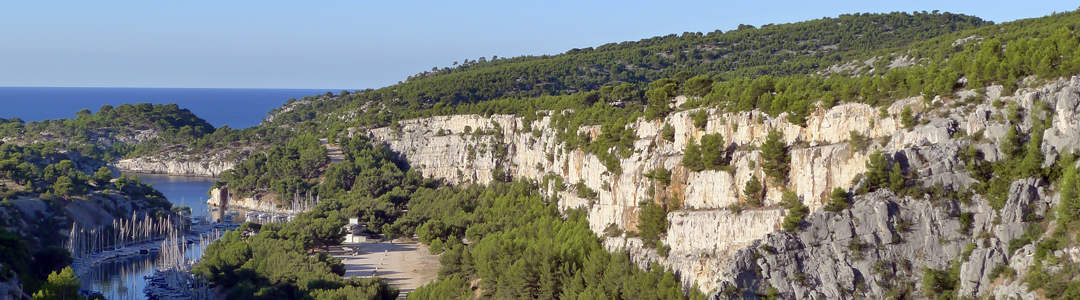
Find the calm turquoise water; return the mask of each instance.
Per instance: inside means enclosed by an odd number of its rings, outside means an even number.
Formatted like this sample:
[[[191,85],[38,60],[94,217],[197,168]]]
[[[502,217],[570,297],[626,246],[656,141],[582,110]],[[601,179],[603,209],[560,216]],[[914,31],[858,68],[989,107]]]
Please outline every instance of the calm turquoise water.
[[[342,89],[218,89],[196,88],[66,88],[44,87],[0,87],[0,118],[20,118],[25,121],[40,121],[48,119],[73,118],[76,112],[84,108],[95,112],[104,104],[116,106],[123,104],[150,103],[159,104],[176,103],[182,108],[186,108],[216,127],[227,125],[232,128],[237,129],[258,125],[270,110],[281,106],[290,98],[300,98],[311,95],[324,94],[329,91],[338,94]]]
[[[103,293],[109,300],[126,299],[146,299],[143,289],[146,284],[144,277],[153,274],[157,258],[155,254],[128,257],[124,259],[120,259],[96,266],[87,273],[81,276],[83,288]],[[151,184],[160,191],[176,206],[190,206],[194,216],[207,216],[207,206],[204,201],[208,198],[206,193],[213,185],[216,178],[160,175],[154,174],[126,174],[139,176],[143,182]],[[190,259],[196,259],[200,257],[205,246],[197,243],[184,254]]]
[[[136,176],[140,177],[141,181],[151,185],[156,189],[164,194],[174,206],[186,206],[192,208],[192,216],[196,217],[203,216],[208,216],[208,207],[205,202],[209,197],[207,192],[219,178],[183,176],[178,176],[155,174],[127,173],[128,176]]]

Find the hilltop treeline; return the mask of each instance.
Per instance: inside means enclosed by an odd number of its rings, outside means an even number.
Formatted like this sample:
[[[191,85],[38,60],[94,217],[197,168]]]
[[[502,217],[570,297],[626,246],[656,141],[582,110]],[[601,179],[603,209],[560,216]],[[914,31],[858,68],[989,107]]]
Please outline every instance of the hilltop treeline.
[[[854,59],[892,52],[912,42],[989,24],[975,17],[945,13],[892,13],[888,14],[857,14],[789,24],[769,25],[758,28],[743,26],[738,30],[723,32],[675,34],[638,41],[604,45],[593,49],[575,49],[559,55],[470,61],[454,68],[446,68],[419,74],[400,84],[351,94],[339,101],[293,106],[288,111],[280,110],[281,121],[302,122],[330,112],[353,112],[360,124],[387,124],[401,116],[423,109],[475,103],[506,97],[532,97],[546,95],[559,95],[596,90],[606,85],[615,87],[622,86],[629,92],[638,93],[650,82],[663,78],[683,80],[700,74],[717,81],[766,75],[781,76],[812,73],[823,67]]]

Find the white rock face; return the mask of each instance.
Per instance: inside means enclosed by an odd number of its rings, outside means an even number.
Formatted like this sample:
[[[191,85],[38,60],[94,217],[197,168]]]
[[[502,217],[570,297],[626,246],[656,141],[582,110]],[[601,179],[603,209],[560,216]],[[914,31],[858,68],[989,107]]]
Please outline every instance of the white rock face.
[[[774,231],[784,212],[776,207],[783,190],[795,191],[812,210],[817,210],[834,187],[849,188],[857,175],[863,172],[870,152],[882,150],[892,159],[904,158],[904,168],[912,167],[928,177],[920,180],[925,186],[940,182],[965,188],[972,180],[953,171],[963,167],[954,154],[968,146],[954,141],[953,135],[982,132],[985,142],[977,145],[987,160],[997,160],[997,141],[1007,130],[1007,121],[990,102],[996,99],[1016,103],[1027,112],[1038,104],[1054,108],[1054,125],[1047,130],[1044,149],[1080,149],[1080,76],[1067,80],[1054,81],[1043,87],[1022,90],[1015,95],[1000,95],[1001,87],[989,87],[986,101],[968,112],[944,102],[956,100],[933,99],[945,105],[932,110],[925,107],[921,97],[898,100],[883,112],[866,104],[845,104],[810,112],[804,128],[786,121],[784,113],[774,118],[759,112],[722,113],[709,109],[709,121],[703,130],[695,127],[691,116],[696,110],[676,112],[659,121],[640,120],[626,125],[638,135],[630,156],[620,161],[621,170],[610,172],[596,156],[577,149],[567,149],[558,141],[547,116],[525,125],[525,119],[509,115],[454,115],[400,121],[400,129],[382,128],[355,131],[391,148],[427,177],[442,179],[452,184],[486,183],[492,180],[493,170],[500,169],[511,177],[541,180],[549,174],[561,176],[568,188],[560,194],[560,208],[587,207],[591,229],[599,234],[612,223],[625,230],[635,230],[639,201],[668,198],[671,203],[681,203],[682,208],[668,214],[673,223],[664,242],[670,246],[672,255],[662,259],[633,239],[609,238],[606,243],[610,250],[625,246],[637,262],[658,261],[688,277],[684,284],[697,284],[705,292],[716,287],[716,277],[730,262],[723,257]],[[682,150],[691,139],[699,141],[702,135],[720,133],[731,150],[732,171],[689,171],[681,166]],[[781,131],[790,148],[791,168],[787,185],[778,187],[764,178],[758,149],[771,129]],[[727,206],[745,202],[741,190],[752,175],[766,182],[766,207],[731,216]],[[657,167],[673,172],[669,186],[656,186],[643,175]],[[867,149],[858,152],[847,144],[853,131],[874,140]],[[918,114],[920,122],[908,131],[898,119],[906,106]],[[579,182],[599,193],[594,199],[579,199],[571,186]],[[660,132],[666,123],[675,128],[674,141],[663,140]],[[601,133],[599,126],[582,127],[579,132],[595,138]],[[1030,131],[1032,125],[1027,121],[1019,130]]]
[[[216,155],[209,158],[196,159],[192,160],[184,160],[177,155],[169,155],[168,154],[126,159],[122,159],[112,164],[116,168],[122,171],[129,172],[159,174],[200,176],[218,177],[226,170],[230,169],[239,162],[225,159],[222,155]]]
[[[505,115],[486,117],[475,115],[445,116],[402,121],[400,131],[380,127],[363,133],[377,142],[385,143],[425,176],[443,179],[453,184],[486,183],[492,179],[492,169],[503,168],[513,177],[541,180],[548,174],[560,175],[569,186],[581,181],[599,195],[593,200],[578,198],[572,187],[560,194],[562,208],[587,206],[591,228],[597,233],[612,224],[628,230],[635,229],[639,202],[650,198],[650,180],[643,175],[656,167],[672,170],[672,182],[666,187],[654,188],[658,196],[669,197],[692,211],[674,211],[668,216],[672,222],[665,243],[672,247],[670,259],[662,259],[666,265],[694,278],[688,285],[696,282],[706,292],[714,287],[713,281],[727,254],[776,229],[784,210],[775,208],[782,190],[790,189],[801,195],[808,206],[815,208],[822,206],[821,198],[835,187],[848,187],[853,178],[865,168],[866,154],[849,151],[846,142],[852,130],[858,130],[871,137],[884,136],[885,130],[866,128],[878,113],[867,105],[849,104],[818,112],[809,118],[807,129],[788,123],[784,117],[772,118],[760,113],[712,114],[704,131],[694,127],[690,111],[675,113],[662,121],[641,121],[627,125],[639,135],[632,154],[621,162],[621,173],[610,173],[597,157],[577,149],[566,150],[556,139],[547,117],[530,124],[534,131],[525,131],[522,118]],[[690,139],[699,140],[703,134],[721,133],[729,145],[759,145],[774,127],[784,133],[786,142],[806,141],[810,137],[828,145],[792,149],[791,184],[781,187],[767,183],[767,209],[746,211],[734,216],[725,208],[744,201],[741,190],[752,175],[764,180],[758,150],[735,150],[732,154],[733,172],[721,171],[692,172],[680,166],[682,150]],[[672,143],[663,139],[660,132],[665,123],[673,125],[676,135]],[[582,132],[595,136],[600,134],[599,127],[583,127]],[[632,242],[620,245],[641,253],[647,252]],[[878,122],[878,128],[892,123]],[[644,256],[635,256],[636,260],[644,262]]]

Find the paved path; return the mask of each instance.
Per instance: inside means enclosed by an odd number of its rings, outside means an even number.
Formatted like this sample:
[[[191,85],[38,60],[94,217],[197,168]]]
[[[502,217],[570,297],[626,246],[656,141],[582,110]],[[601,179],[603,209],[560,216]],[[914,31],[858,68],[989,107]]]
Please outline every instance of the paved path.
[[[429,254],[426,246],[415,243],[384,243],[365,243],[345,244],[331,248],[331,254],[335,257],[341,259],[346,267],[345,277],[355,276],[360,277],[378,276],[386,279],[390,285],[397,287],[401,291],[400,298],[404,299],[407,294],[416,288],[435,279],[440,266],[438,256]],[[357,251],[360,255],[354,255]]]
[[[332,163],[336,163],[340,162],[344,160],[344,156],[343,151],[338,145],[332,144],[329,143],[327,138],[320,138],[319,142],[326,148],[328,156]]]

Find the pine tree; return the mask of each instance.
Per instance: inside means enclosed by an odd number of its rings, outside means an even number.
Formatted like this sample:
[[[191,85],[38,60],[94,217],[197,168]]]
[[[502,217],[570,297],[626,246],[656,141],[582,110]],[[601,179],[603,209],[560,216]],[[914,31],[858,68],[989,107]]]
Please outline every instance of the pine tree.
[[[757,207],[762,205],[762,201],[764,194],[764,188],[761,182],[757,177],[752,175],[751,179],[746,182],[743,192],[747,199],[747,204],[751,206]]]
[[[704,109],[700,109],[693,114],[693,119],[695,127],[703,131],[706,127],[708,122],[708,112]]]
[[[909,130],[913,129],[913,128],[916,123],[915,116],[914,118],[913,112],[910,106],[905,106],[901,113],[901,122],[905,128]]]
[[[75,276],[73,269],[66,267],[58,273],[54,271],[49,275],[46,282],[38,292],[34,293],[32,299],[37,300],[47,300],[82,299],[86,299],[79,294],[78,290],[81,285],[79,278]]]
[[[803,204],[799,196],[795,192],[787,191],[782,194],[781,206],[789,210],[783,221],[783,228],[789,232],[794,232],[799,229],[799,225],[809,214],[809,208]]]
[[[674,141],[675,132],[675,128],[670,124],[666,123],[662,130],[662,138],[667,141],[672,142]]]
[[[905,179],[903,176],[901,166],[897,161],[893,166],[889,176],[890,184],[890,189],[896,193],[900,193],[903,188],[905,183]]]
[[[648,106],[646,110],[646,118],[651,119],[657,119],[664,118],[670,110],[669,106],[672,97],[674,97],[678,89],[677,83],[670,79],[660,79],[649,83],[648,88],[650,89],[645,93],[648,100]]]
[[[684,154],[682,160],[682,165],[686,168],[692,171],[698,172],[704,170],[705,166],[702,161],[702,157],[700,147],[691,139],[687,144],[684,150]]]
[[[666,233],[668,225],[667,212],[665,208],[650,201],[646,201],[641,207],[641,209],[638,220],[638,227],[640,231],[640,235],[643,243],[649,247],[655,247],[662,234]]]
[[[719,170],[725,165],[724,162],[725,153],[724,148],[724,143],[723,136],[719,133],[714,134],[710,134],[702,136],[701,150],[702,156],[702,162],[705,168],[712,170]]]
[[[1042,169],[1041,167],[1044,160],[1041,148],[1042,138],[1042,131],[1036,131],[1032,134],[1032,138],[1027,143],[1026,148],[1026,154],[1021,163],[1018,171],[1022,177],[1040,177]]]
[[[774,182],[783,183],[787,181],[788,172],[790,168],[788,151],[785,143],[782,141],[783,135],[780,131],[774,129],[769,132],[765,142],[761,147],[761,155],[764,159],[763,164],[763,168],[766,174],[774,180]]]
[[[829,199],[829,203],[823,208],[829,211],[838,212],[848,207],[848,196],[846,190],[837,186],[831,193]]]

